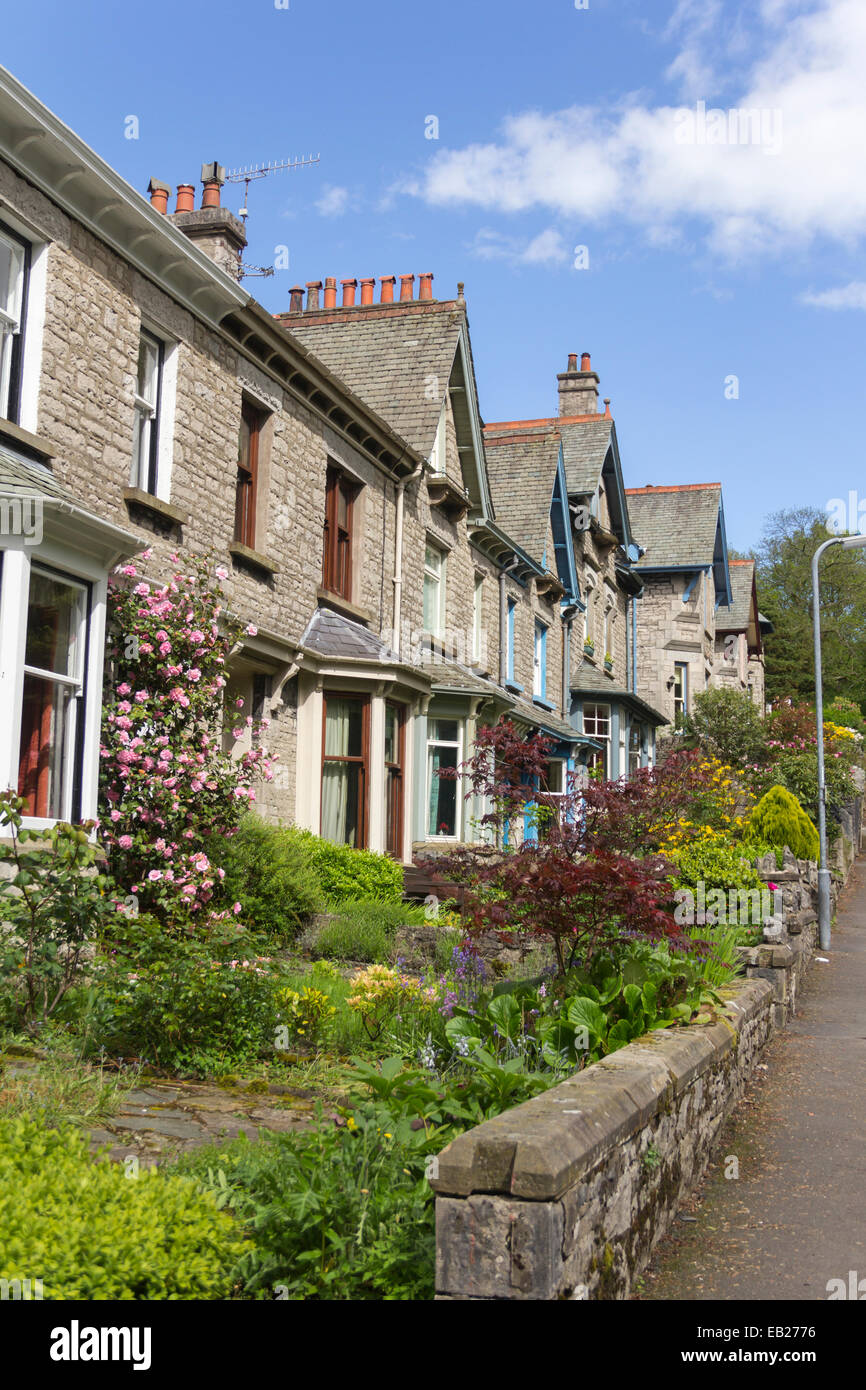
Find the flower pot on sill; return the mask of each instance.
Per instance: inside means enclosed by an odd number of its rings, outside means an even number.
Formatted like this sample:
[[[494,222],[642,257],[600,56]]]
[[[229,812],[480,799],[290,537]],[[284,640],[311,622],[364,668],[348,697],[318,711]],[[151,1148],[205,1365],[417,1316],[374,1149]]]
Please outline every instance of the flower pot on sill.
[[[594,656],[595,647],[590,644],[584,644],[584,655],[591,657]]]
[[[612,659],[605,658],[604,663],[604,669],[607,671],[612,671],[613,667],[613,663]]]

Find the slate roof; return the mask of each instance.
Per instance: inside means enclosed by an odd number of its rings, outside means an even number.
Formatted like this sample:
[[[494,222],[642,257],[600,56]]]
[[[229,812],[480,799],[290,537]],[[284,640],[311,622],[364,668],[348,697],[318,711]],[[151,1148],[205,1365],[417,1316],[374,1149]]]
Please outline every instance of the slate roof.
[[[754,561],[729,561],[732,595],[732,605],[720,605],[717,610],[716,627],[717,631],[745,631],[752,625],[752,588],[755,569]]]
[[[594,663],[584,660],[581,665],[571,686],[571,693],[578,696],[589,695],[594,696],[601,700],[629,704],[645,719],[660,726],[669,723],[668,719],[634,692],[615,685],[613,681]]]
[[[47,467],[23,457],[0,443],[0,496],[38,496],[67,502],[75,506],[80,505],[72,493],[62,486]]]
[[[330,609],[320,607],[312,616],[301,638],[300,646],[323,656],[344,660],[373,661],[381,663],[396,663],[400,658],[377,636],[367,628]]]
[[[577,732],[573,726],[555,713],[510,693],[484,676],[456,661],[442,657],[422,668],[432,677],[434,693],[462,693],[487,696],[505,708],[506,717],[518,719],[532,727],[553,735],[559,740],[581,744],[591,742],[587,737]]]
[[[304,314],[279,317],[282,327],[315,355],[324,366],[383,417],[418,453],[428,457],[433,447],[443,399],[449,382],[464,312],[453,300],[432,304],[421,313],[404,314],[397,311],[355,318],[341,316],[330,322],[304,321]]]
[[[505,434],[498,435],[485,431],[485,450],[489,482],[498,525],[533,559],[539,563],[543,560],[550,522],[552,501],[560,448],[559,434],[555,431],[522,433],[518,436]],[[546,557],[547,567],[552,570],[554,566],[553,554]]]
[[[602,415],[595,418],[560,422],[567,489],[570,496],[593,495],[598,485],[606,455],[611,445],[613,421]]]
[[[721,497],[721,483],[625,489],[632,533],[635,540],[646,552],[635,567],[639,571],[649,568],[684,567],[691,565],[698,567],[712,566],[714,555]]]

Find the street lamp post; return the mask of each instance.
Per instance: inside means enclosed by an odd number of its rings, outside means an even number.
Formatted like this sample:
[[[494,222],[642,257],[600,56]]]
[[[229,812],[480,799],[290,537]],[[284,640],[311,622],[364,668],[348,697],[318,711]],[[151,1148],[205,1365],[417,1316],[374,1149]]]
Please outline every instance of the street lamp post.
[[[820,947],[825,950],[830,947],[831,937],[830,914],[830,871],[828,863],[826,826],[826,803],[823,712],[822,669],[820,619],[819,578],[818,568],[820,557],[831,546],[838,544],[847,549],[866,546],[866,534],[843,537],[834,537],[820,544],[812,557],[812,593],[818,772],[819,861],[818,876],[818,914]]]

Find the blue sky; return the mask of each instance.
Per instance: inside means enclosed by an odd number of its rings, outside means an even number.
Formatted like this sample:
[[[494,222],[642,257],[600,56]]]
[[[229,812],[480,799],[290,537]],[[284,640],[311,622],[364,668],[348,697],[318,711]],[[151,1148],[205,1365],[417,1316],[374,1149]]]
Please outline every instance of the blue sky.
[[[570,351],[589,351],[616,419],[627,485],[722,480],[730,543],[743,549],[757,542],[767,512],[866,491],[861,445],[866,213],[866,7],[861,0],[587,0],[461,0],[415,5],[375,0],[260,0],[150,0],[148,6],[52,1],[6,13],[2,62],[141,192],[151,177],[198,184],[201,162],[216,159],[227,166],[320,152],[320,164],[251,185],[248,262],[271,265],[277,246],[289,247],[289,270],[243,283],[272,310],[287,309],[289,285],[314,279],[434,271],[434,293],[446,299],[465,281],[482,412],[486,420],[550,415],[556,412],[556,378]],[[754,127],[726,114],[742,108],[763,113]],[[124,138],[129,115],[138,117],[138,139]],[[238,208],[242,184],[223,198]]]

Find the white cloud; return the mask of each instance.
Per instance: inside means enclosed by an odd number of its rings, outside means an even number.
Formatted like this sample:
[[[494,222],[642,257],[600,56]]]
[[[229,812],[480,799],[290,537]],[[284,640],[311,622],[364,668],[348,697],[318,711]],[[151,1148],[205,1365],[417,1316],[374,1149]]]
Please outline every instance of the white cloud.
[[[801,295],[801,302],[814,306],[833,310],[852,309],[866,310],[866,282],[860,281],[852,281],[848,285],[821,292],[807,292]]]
[[[503,260],[515,265],[523,264],[552,266],[563,264],[569,257],[568,247],[561,233],[555,227],[549,227],[528,241],[508,236],[489,228],[483,228],[478,231],[470,250],[479,257],[488,260]]]
[[[330,217],[342,215],[346,211],[349,204],[349,192],[347,188],[339,186],[328,186],[321,197],[316,201],[315,206],[321,215]]]
[[[683,0],[670,24],[681,46],[670,72],[688,89],[690,110],[701,99],[710,107],[763,112],[763,144],[730,134],[717,143],[683,143],[682,108],[629,99],[616,108],[577,106],[552,112],[528,111],[507,117],[497,140],[438,152],[420,178],[405,181],[401,189],[439,206],[466,205],[504,213],[538,210],[579,225],[632,222],[658,242],[697,221],[712,248],[734,260],[828,238],[850,245],[866,233],[866,181],[860,177],[866,132],[866,5],[860,0],[765,0],[753,17],[760,26],[744,58],[742,36],[715,3],[708,8]],[[717,98],[718,83],[700,95],[694,83],[710,80],[718,51],[726,56],[725,105]]]

